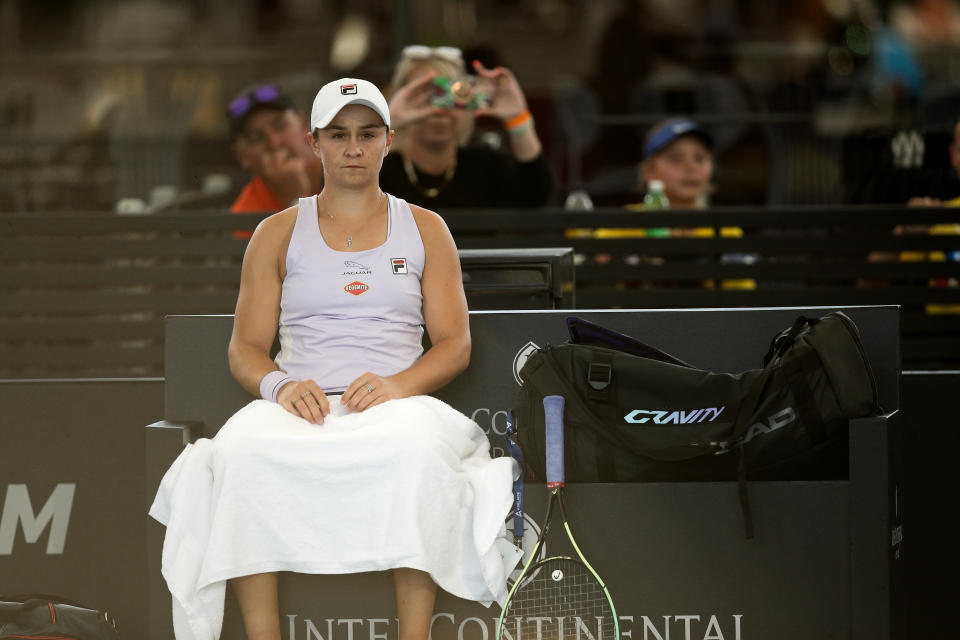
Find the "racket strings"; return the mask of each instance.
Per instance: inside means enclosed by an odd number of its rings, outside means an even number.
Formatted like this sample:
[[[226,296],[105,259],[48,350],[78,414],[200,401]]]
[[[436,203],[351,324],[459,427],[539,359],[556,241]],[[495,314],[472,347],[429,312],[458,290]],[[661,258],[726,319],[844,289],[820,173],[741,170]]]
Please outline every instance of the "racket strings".
[[[553,558],[545,561],[532,571],[529,577],[523,579],[509,602],[504,616],[502,640],[616,640],[614,614],[603,588],[589,570],[581,562],[568,558]]]

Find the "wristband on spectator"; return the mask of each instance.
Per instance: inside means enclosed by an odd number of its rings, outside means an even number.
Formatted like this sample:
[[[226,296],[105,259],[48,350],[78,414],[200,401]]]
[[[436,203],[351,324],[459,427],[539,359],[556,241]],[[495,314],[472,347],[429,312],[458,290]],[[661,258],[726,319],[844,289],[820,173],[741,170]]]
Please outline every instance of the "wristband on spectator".
[[[504,126],[507,131],[512,134],[519,133],[532,126],[532,115],[529,110],[524,110],[522,113],[509,119],[504,122]]]
[[[261,398],[277,403],[277,395],[280,389],[288,382],[294,381],[287,373],[281,370],[275,370],[266,374],[260,381],[259,387]]]

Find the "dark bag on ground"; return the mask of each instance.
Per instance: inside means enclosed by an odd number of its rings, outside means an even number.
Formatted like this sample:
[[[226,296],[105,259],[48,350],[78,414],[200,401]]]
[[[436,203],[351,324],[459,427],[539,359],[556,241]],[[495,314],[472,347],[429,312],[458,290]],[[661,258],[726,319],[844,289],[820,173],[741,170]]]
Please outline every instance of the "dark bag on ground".
[[[0,596],[0,640],[19,639],[51,639],[64,638],[74,640],[119,640],[118,624],[110,613],[89,608],[74,601],[57,596],[42,594],[29,594],[31,595]]]
[[[763,360],[764,368],[733,374],[701,370],[632,338],[576,318],[568,319],[572,343],[542,348],[530,356],[520,373],[523,382],[514,406],[518,438],[528,466],[543,479],[545,463],[543,396],[555,394],[565,396],[565,451],[568,482],[667,481],[840,479],[847,477],[848,419],[879,413],[876,384],[853,321],[840,311],[818,318],[799,317],[792,326],[775,335]]]

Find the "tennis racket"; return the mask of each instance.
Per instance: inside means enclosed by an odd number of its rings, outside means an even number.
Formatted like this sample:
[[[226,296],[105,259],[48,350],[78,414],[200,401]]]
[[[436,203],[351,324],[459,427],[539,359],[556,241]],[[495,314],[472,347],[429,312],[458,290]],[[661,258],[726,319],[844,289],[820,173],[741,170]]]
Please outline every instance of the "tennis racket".
[[[534,548],[521,573],[511,588],[497,624],[496,640],[620,640],[618,619],[612,599],[603,581],[584,556],[576,542],[570,528],[564,501],[564,480],[563,421],[564,397],[555,395],[545,397],[543,401],[546,420],[546,451],[548,504],[544,523]],[[556,555],[537,560],[557,512],[576,557]]]

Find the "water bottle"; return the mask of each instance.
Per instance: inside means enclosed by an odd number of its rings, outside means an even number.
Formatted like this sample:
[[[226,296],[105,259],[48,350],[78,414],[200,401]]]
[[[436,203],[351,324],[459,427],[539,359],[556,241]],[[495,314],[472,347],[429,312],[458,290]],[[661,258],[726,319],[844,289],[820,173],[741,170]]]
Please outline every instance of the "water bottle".
[[[649,180],[647,187],[647,192],[643,199],[644,210],[662,210],[670,208],[669,200],[664,191],[664,183],[660,180]],[[669,237],[671,234],[669,229],[665,228],[652,228],[647,230],[647,237]]]
[[[670,208],[669,200],[664,192],[664,183],[660,180],[649,180],[647,188],[647,192],[643,200],[644,208],[649,210],[666,209]]]

